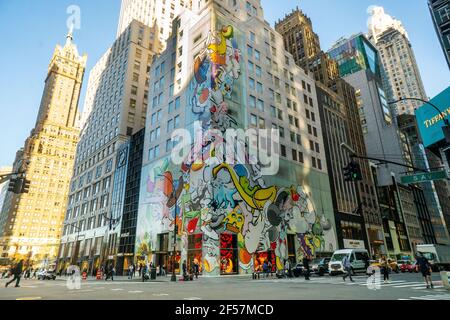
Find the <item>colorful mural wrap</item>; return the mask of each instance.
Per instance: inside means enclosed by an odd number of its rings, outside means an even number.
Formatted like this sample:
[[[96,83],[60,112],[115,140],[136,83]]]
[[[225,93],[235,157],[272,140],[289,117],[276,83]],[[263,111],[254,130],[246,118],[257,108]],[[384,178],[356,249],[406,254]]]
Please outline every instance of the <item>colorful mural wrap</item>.
[[[190,258],[189,236],[202,234],[202,245],[201,258],[197,252],[191,255],[200,262],[204,275],[212,275],[251,272],[266,259],[273,261],[274,269],[281,270],[288,257],[288,233],[297,238],[296,255],[299,260],[303,255],[314,256],[317,251],[335,251],[336,239],[331,221],[316,211],[310,197],[301,186],[290,186],[266,185],[268,179],[262,177],[259,166],[243,164],[238,159],[234,165],[225,163],[215,155],[215,149],[225,141],[212,133],[203,138],[201,159],[195,159],[192,155],[196,154],[195,146],[181,166],[176,166],[168,159],[162,159],[143,168],[137,237],[137,256],[145,254],[158,246],[157,235],[174,230],[175,215],[178,222],[181,247],[181,261]],[[204,49],[194,61],[194,75],[188,91],[188,104],[194,120],[201,121],[203,128],[223,131],[238,123],[228,112],[228,102],[240,78],[241,53],[238,47],[233,26],[224,26],[217,32],[211,32]],[[199,245],[196,239],[196,251]],[[243,147],[241,143],[236,148]]]

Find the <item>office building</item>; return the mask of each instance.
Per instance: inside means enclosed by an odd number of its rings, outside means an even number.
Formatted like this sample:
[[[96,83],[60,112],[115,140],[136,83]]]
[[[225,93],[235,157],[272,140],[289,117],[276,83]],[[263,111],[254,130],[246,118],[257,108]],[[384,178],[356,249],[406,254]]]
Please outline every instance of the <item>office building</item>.
[[[99,268],[102,263],[116,259],[117,248],[119,240],[121,224],[121,213],[125,189],[126,168],[118,160],[119,156],[118,152],[128,143],[130,138],[145,126],[150,78],[148,72],[156,52],[151,49],[151,44],[158,41],[154,36],[153,29],[134,19],[126,29],[108,50],[91,72],[89,82],[92,87],[87,88],[85,122],[78,145],[70,190],[63,235],[59,255],[58,269],[62,269],[71,264],[77,264],[84,270],[92,271]]]
[[[393,102],[404,98],[414,98],[427,100],[427,98],[418,66],[415,57],[414,52],[407,33],[400,21],[396,20],[386,13],[382,7],[372,6],[369,11],[371,15],[369,19],[369,32],[368,37],[375,45],[377,49],[386,74],[386,80],[391,85]],[[395,116],[403,114],[414,114],[414,110],[423,104],[421,101],[407,100],[396,103],[391,106]]]
[[[8,194],[2,215],[7,220],[3,222],[3,229],[2,242],[7,244],[7,254],[9,259],[25,259],[26,263],[48,267],[55,262],[57,255],[62,233],[62,224],[65,214],[65,207],[68,197],[71,174],[73,170],[76,147],[79,137],[79,120],[78,105],[87,57],[79,54],[70,32],[64,46],[57,45],[52,57],[45,82],[45,86],[41,103],[35,126],[27,140],[23,149],[17,153],[13,168],[16,173],[20,169],[31,182],[29,193],[15,194]]]
[[[117,38],[127,29],[129,25],[133,20],[137,20],[147,26],[154,28],[155,37],[159,40],[163,50],[165,48],[166,40],[169,36],[172,29],[172,22],[175,18],[183,9],[191,7],[192,0],[122,0],[118,27],[117,34]],[[157,47],[150,50],[158,51]]]
[[[428,4],[436,31],[444,53],[447,62],[450,69],[450,0],[428,0]]]
[[[343,170],[351,161],[349,152],[341,147],[342,142],[346,144],[362,157],[367,156],[361,124],[359,117],[359,93],[353,87],[340,77],[338,64],[325,53],[321,49],[318,35],[314,33],[311,20],[298,8],[281,20],[277,22],[275,28],[283,37],[285,47],[293,56],[298,65],[311,73],[316,81],[321,123],[323,128],[325,152],[327,156],[327,165],[329,173],[339,244],[340,248],[347,248],[356,247],[368,249],[372,255],[380,255],[385,253],[383,233],[371,171],[367,160],[355,160],[360,164],[363,178],[362,182],[356,185],[345,181]]]
[[[295,64],[293,56],[283,49],[283,38],[265,22],[262,8],[259,0],[240,1],[217,0],[194,2],[192,11],[185,11],[173,24],[172,36],[167,42],[167,50],[156,59],[151,69],[152,82],[158,82],[161,77],[169,80],[162,86],[153,86],[149,96],[154,102],[148,109],[136,242],[137,263],[151,262],[166,267],[167,272],[180,271],[180,263],[186,261],[189,268],[196,259],[203,275],[250,274],[266,259],[272,261],[274,270],[281,270],[286,259],[296,263],[304,256],[318,256],[332,252],[337,248],[332,204],[316,90],[313,78]],[[220,137],[228,128],[252,129],[259,137],[248,142],[250,149],[258,145],[260,150],[271,150],[273,164],[279,158],[279,169],[272,173],[263,171],[264,165],[248,161],[247,153],[231,152],[232,161],[225,161],[220,155],[225,143]],[[180,164],[172,159],[184,142],[171,138],[174,131],[197,134],[200,128],[217,130],[206,132],[201,144],[201,158],[184,157]],[[272,128],[278,130],[279,137],[264,138],[263,133]],[[238,138],[234,150],[244,150],[245,140]],[[308,133],[308,125],[317,129]]]

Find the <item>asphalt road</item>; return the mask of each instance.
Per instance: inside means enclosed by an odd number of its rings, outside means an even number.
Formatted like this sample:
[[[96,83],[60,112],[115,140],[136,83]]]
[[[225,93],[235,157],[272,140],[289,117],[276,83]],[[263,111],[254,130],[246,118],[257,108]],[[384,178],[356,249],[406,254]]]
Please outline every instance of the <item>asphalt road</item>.
[[[391,274],[391,283],[382,283],[376,290],[368,288],[366,281],[367,277],[360,275],[355,277],[355,284],[348,281],[344,282],[342,277],[312,277],[310,281],[306,281],[302,278],[292,279],[279,279],[273,278],[254,280],[247,276],[239,277],[204,278],[191,282],[169,282],[170,278],[159,279],[155,282],[142,283],[137,280],[130,281],[122,277],[116,278],[115,282],[91,279],[82,282],[79,290],[69,290],[65,278],[60,278],[54,281],[21,280],[21,288],[14,288],[14,284],[5,289],[6,280],[0,280],[0,300],[181,300],[316,300],[439,300],[450,300],[450,291],[443,288],[438,274],[434,274],[435,289],[426,289],[421,276],[417,274]]]

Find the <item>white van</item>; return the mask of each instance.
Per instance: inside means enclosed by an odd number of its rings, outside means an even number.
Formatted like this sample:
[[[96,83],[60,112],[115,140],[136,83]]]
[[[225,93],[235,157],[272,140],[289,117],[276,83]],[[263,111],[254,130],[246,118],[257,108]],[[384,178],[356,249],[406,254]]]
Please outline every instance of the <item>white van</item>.
[[[367,250],[363,249],[346,249],[342,250],[335,251],[329,263],[329,273],[331,276],[339,274],[345,273],[342,262],[345,256],[348,257],[352,266],[352,273],[354,274],[357,272],[366,272],[366,261],[369,261],[369,254]]]

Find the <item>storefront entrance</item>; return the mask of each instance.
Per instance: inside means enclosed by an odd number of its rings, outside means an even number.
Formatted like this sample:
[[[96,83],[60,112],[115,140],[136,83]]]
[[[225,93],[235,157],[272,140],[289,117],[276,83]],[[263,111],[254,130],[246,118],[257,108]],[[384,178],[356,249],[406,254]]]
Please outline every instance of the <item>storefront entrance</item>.
[[[238,247],[237,243],[238,243],[237,235],[233,234],[223,233],[220,237],[220,269],[221,275],[225,275],[236,274],[238,273]]]
[[[189,235],[188,240],[188,252],[187,265],[189,270],[193,270],[194,264],[198,264],[199,266],[199,273],[202,274],[203,270],[202,256],[202,252],[203,234],[197,234],[193,235]]]

